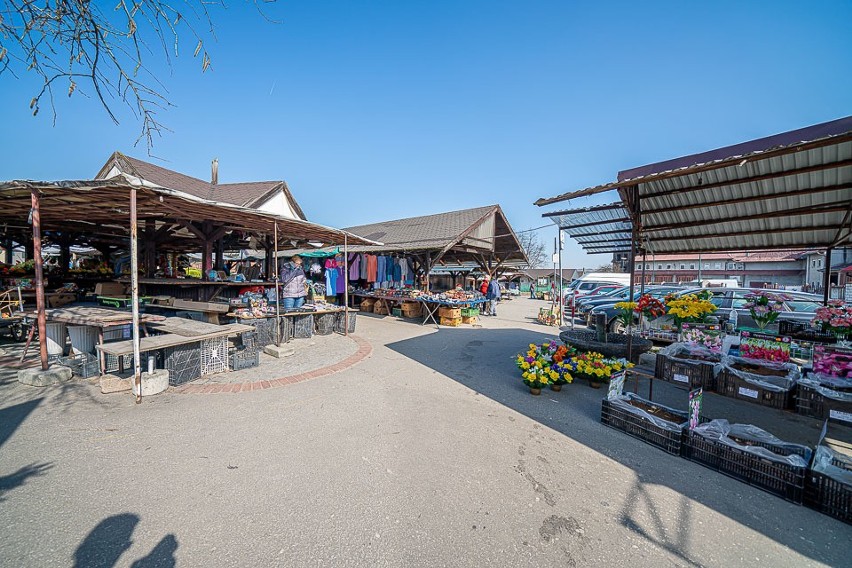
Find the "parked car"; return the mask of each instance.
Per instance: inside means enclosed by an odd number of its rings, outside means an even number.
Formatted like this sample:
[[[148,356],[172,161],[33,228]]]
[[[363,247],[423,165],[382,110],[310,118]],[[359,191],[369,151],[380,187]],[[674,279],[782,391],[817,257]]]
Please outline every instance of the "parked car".
[[[768,332],[778,332],[780,321],[794,321],[808,324],[815,316],[816,310],[822,306],[822,298],[817,295],[794,291],[721,287],[693,288],[674,292],[677,296],[705,291],[710,291],[713,295],[710,301],[718,308],[714,315],[718,318],[720,324],[725,325],[730,318],[732,309],[737,311],[737,328],[752,327],[757,327],[748,309],[743,306],[750,300],[745,296],[757,292],[773,293],[787,298],[783,303],[782,309],[776,322],[767,327]],[[619,327],[611,323],[613,321],[609,319],[611,329]],[[614,318],[616,312],[613,307],[612,312]]]
[[[619,310],[615,308],[615,303],[622,301],[627,301],[629,294],[629,288],[627,293],[622,298],[618,300],[605,303],[599,303],[593,306],[585,313],[587,326],[591,327],[594,324],[595,316],[600,313],[605,313],[607,317],[607,329],[611,332],[621,332],[624,328],[623,324],[617,318]],[[651,286],[645,288],[644,293],[661,300],[670,294],[680,295],[688,291],[682,288],[674,286]],[[642,292],[636,289],[632,301],[637,301],[642,296]],[[692,289],[693,292],[701,290]],[[636,320],[638,324],[638,318]]]

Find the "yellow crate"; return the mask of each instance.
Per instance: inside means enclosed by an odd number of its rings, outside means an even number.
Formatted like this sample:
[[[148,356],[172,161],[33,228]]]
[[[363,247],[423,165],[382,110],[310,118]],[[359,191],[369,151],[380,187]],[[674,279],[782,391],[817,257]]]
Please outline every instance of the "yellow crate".
[[[462,319],[462,323],[465,324],[475,325],[478,321],[478,317],[474,316],[463,316]]]
[[[440,320],[440,325],[452,327],[459,327],[462,323],[462,317],[455,318],[451,318],[441,317]]]

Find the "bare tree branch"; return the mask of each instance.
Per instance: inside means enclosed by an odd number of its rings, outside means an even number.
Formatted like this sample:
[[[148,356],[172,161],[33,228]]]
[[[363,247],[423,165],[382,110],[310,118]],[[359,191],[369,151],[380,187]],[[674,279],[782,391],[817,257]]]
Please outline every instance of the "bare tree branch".
[[[536,268],[541,266],[545,259],[546,255],[545,245],[534,231],[522,232],[517,234],[519,242],[526,254],[528,259],[530,268]]]
[[[93,0],[0,0],[0,76],[21,77],[20,70],[36,73],[42,80],[41,88],[29,102],[34,116],[38,114],[45,96],[49,100],[55,123],[54,86],[61,80],[67,80],[67,95],[84,94],[84,84],[89,86],[111,120],[118,125],[115,104],[124,104],[142,124],[138,142],[144,138],[150,155],[154,135],[160,136],[167,128],[158,120],[158,112],[171,106],[165,86],[143,63],[161,48],[167,65],[171,68],[172,58],[179,56],[179,38],[189,36],[195,46],[193,57],[200,58],[202,73],[211,68],[211,58],[205,47],[206,38],[215,38],[211,9],[226,9],[224,0],[126,0],[118,0],[110,12]],[[266,21],[271,21],[263,11],[258,0],[244,0],[253,5]]]

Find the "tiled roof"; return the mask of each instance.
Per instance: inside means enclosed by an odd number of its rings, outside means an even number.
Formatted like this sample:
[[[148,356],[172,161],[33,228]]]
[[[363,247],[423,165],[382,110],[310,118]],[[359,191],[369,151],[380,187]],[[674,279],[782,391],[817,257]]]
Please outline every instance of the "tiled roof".
[[[475,223],[481,220],[495,209],[496,205],[457,211],[350,227],[345,230],[363,237],[378,241],[389,247],[400,246],[410,250],[442,248],[458,240],[461,235]]]
[[[269,196],[278,190],[284,191],[294,209],[301,218],[306,218],[290,192],[284,181],[268,181],[215,184],[150,163],[115,152],[99,174],[98,178],[107,173],[114,164],[124,173],[141,178],[155,185],[183,192],[208,200],[228,203],[244,207],[255,208],[263,204]]]

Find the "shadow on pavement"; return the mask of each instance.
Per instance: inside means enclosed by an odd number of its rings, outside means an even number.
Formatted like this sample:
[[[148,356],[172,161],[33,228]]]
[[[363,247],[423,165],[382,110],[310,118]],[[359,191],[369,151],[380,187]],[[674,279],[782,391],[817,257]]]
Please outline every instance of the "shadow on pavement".
[[[4,501],[5,494],[11,490],[25,484],[30,477],[37,477],[43,475],[54,466],[50,463],[44,463],[42,464],[32,464],[21,468],[17,471],[11,474],[0,477],[0,504]]]
[[[631,488],[613,488],[617,495],[625,499],[619,521],[636,534],[677,555],[687,564],[697,564],[689,555],[689,540],[702,538],[700,534],[689,534],[697,525],[694,501],[805,555],[833,566],[848,562],[849,546],[826,546],[824,540],[847,527],[840,522],[800,506],[794,505],[676,456],[672,456],[600,423],[600,401],[607,391],[592,389],[581,383],[567,385],[559,394],[545,389],[540,396],[531,396],[522,381],[515,363],[516,354],[525,350],[529,344],[556,339],[554,334],[515,328],[468,330],[443,328],[438,332],[392,343],[387,347],[440,373],[634,470],[637,478]],[[666,517],[676,516],[665,523],[659,511],[662,507],[646,489],[646,484],[667,486],[682,495],[675,511],[666,503]],[[686,394],[680,406],[686,408]]]
[[[124,513],[111,516],[103,520],[94,528],[90,532],[76,550],[74,556],[74,568],[111,568],[117,565],[120,558],[132,545],[131,537],[140,519],[139,515],[128,513]],[[177,564],[174,554],[178,547],[177,539],[172,533],[162,539],[148,555],[132,563],[132,568],[146,568],[150,567],[167,568],[173,567]]]
[[[42,402],[43,398],[39,398],[0,409],[0,447],[4,444],[37,406]]]

